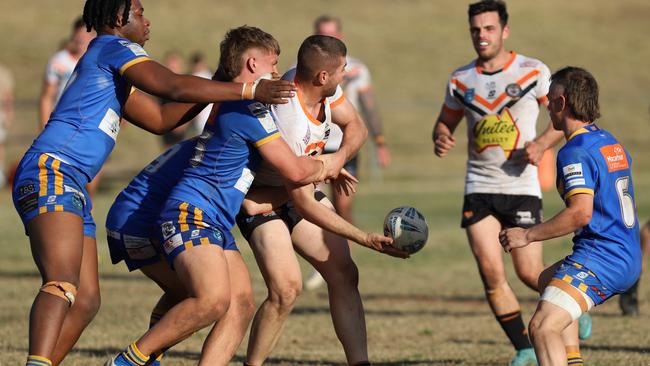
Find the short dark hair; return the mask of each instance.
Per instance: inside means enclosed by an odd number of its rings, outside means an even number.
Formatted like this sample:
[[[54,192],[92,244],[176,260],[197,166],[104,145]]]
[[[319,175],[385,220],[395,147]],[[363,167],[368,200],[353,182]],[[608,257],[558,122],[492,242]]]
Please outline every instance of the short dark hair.
[[[332,22],[335,23],[339,32],[342,30],[342,24],[340,18],[330,15],[326,14],[318,17],[314,22],[314,31],[317,32],[319,27],[323,23],[328,23]]]
[[[508,24],[508,15],[506,5],[504,1],[498,0],[483,0],[469,5],[468,12],[468,17],[471,22],[471,18],[477,15],[488,12],[496,12],[498,13],[501,26],[504,27]]]
[[[86,26],[82,16],[79,16],[79,17],[75,19],[72,25],[72,31],[75,32],[79,29],[82,28],[86,28]]]
[[[313,35],[306,38],[301,45],[298,52],[296,72],[302,79],[308,79],[312,77],[319,71],[324,69],[332,72],[338,65],[341,57],[346,57],[347,53],[347,49],[344,43],[340,40],[334,37],[322,35]]]
[[[573,117],[578,120],[588,122],[592,122],[600,117],[599,104],[598,98],[599,94],[599,90],[598,85],[594,77],[587,70],[577,67],[565,67],[555,72],[551,77],[551,82],[554,87],[559,85],[563,87],[563,95],[565,96],[567,108]]]
[[[128,23],[129,14],[131,6],[131,0],[86,0],[83,13],[83,20],[86,25],[88,33],[94,29],[98,31],[105,27],[109,27],[113,28],[117,26],[118,13],[122,8],[122,16],[124,24]]]
[[[259,48],[279,55],[281,50],[278,41],[270,34],[265,32],[258,28],[244,25],[240,27],[231,29],[227,32],[223,40],[220,44],[220,56],[218,68],[216,74],[217,80],[224,81],[231,81],[240,74],[244,65],[243,55],[246,50],[253,48]]]

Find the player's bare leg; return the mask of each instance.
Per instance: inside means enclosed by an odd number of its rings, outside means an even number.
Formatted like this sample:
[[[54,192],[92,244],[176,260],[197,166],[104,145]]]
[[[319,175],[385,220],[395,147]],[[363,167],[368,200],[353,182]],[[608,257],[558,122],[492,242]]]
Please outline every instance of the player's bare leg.
[[[53,365],[58,365],[77,342],[81,334],[91,321],[99,310],[101,298],[98,277],[97,251],[96,240],[92,237],[84,236],[83,241],[83,250],[78,292],[74,305],[70,308],[65,317],[62,328],[52,355],[51,361]]]
[[[536,311],[530,323],[530,334],[540,366],[546,366],[567,365],[567,354],[564,341],[561,333],[573,322],[569,312],[556,305],[546,301],[540,301]]]
[[[78,288],[81,268],[84,238],[82,218],[77,215],[66,212],[53,212],[39,215],[30,221],[27,226],[33,258],[41,275],[43,285],[54,281]],[[33,303],[30,314],[29,335],[29,354],[35,356],[51,359],[55,349],[66,315],[70,310],[70,301],[65,298],[63,287],[50,286],[51,292],[39,291]]]
[[[231,295],[230,307],[224,316],[218,321],[210,332],[203,345],[199,365],[208,365],[213,366],[226,365],[230,362],[242,341],[255,312],[255,307],[249,272],[239,251],[226,250],[225,254],[230,275]]]
[[[525,247],[516,249],[511,251],[513,263],[517,276],[521,281],[535,292],[539,292],[538,278],[544,269],[542,249],[542,242],[534,242]]]
[[[272,220],[261,225],[254,229],[249,241],[259,267],[267,286],[268,296],[260,306],[253,320],[248,346],[246,363],[250,365],[262,365],[277,343],[284,327],[287,318],[292,310],[296,300],[301,291],[302,283],[300,268],[293,247],[290,234],[285,223],[280,220]]]
[[[293,230],[292,238],[297,251],[321,273],[327,282],[331,315],[336,333],[345,351],[348,364],[353,365],[369,361],[368,360],[366,326],[363,306],[358,288],[359,277],[357,268],[351,257],[346,239],[323,230],[306,220],[302,220]],[[327,200],[322,202],[328,204]]]
[[[182,252],[174,259],[174,266],[180,282],[185,285],[188,297],[180,302],[168,311],[160,320],[156,326],[148,330],[135,344],[140,353],[147,357],[157,351],[175,344],[200,329],[220,319],[226,312],[230,304],[230,283],[228,269],[223,249],[215,245],[201,245]],[[215,277],[224,281],[214,281]]]
[[[514,293],[508,283],[506,277],[503,259],[503,250],[498,240],[498,236],[501,229],[501,223],[493,216],[488,216],[478,222],[467,227],[466,231],[471,249],[476,260],[486,293],[487,300],[497,320],[515,348],[518,352],[516,358],[523,349],[528,353],[532,353],[529,349],[532,347],[526,333],[526,329],[521,316],[520,305]],[[522,357],[534,357],[534,355],[523,355]]]

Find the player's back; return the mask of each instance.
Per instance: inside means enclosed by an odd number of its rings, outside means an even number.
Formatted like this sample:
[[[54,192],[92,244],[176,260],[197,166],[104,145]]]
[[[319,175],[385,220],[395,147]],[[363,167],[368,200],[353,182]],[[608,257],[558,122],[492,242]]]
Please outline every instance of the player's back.
[[[570,258],[584,265],[595,273],[605,284],[618,291],[625,291],[640,274],[640,260],[639,229],[634,201],[634,192],[631,173],[631,157],[614,136],[594,125],[589,125],[575,133],[558,153],[558,183],[560,192],[565,199],[576,193],[593,193],[593,211],[591,221],[574,236],[574,252]],[[610,264],[614,257],[617,262],[616,266]]]
[[[121,75],[127,68],[139,62],[149,60],[147,53],[139,45],[122,38],[109,35],[102,35],[92,40],[86,53],[79,61],[63,93],[44,130],[34,142],[28,152],[47,153],[81,170],[90,180],[94,177],[114,146],[119,130],[119,123],[122,113],[122,108],[129,94],[131,87]]]

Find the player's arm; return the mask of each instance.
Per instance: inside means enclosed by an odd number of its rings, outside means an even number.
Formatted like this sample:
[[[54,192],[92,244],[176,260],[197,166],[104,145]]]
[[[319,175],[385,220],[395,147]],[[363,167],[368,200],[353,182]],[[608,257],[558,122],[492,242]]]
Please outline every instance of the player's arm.
[[[338,169],[337,174],[347,161],[356,155],[367,138],[368,131],[362,119],[352,104],[346,98],[337,100],[331,111],[332,115],[332,121],[340,127],[343,133],[343,138],[338,151],[331,155],[334,160],[335,164],[332,165],[332,169]]]
[[[39,100],[39,126],[41,131],[44,128],[49,119],[54,107],[54,100],[55,100],[58,88],[56,84],[44,79]]]
[[[281,136],[277,133],[268,137],[269,139],[259,146],[258,142],[258,150],[262,157],[286,180],[294,184],[303,185],[324,180],[327,176],[326,172],[330,165],[329,162],[304,156],[299,157],[294,154]]]
[[[383,124],[378,109],[375,95],[372,89],[369,87],[363,90],[359,90],[359,98],[360,106],[366,122],[367,126],[376,148],[376,153],[379,164],[383,169],[390,164],[390,152],[385,143],[385,140],[383,132]]]
[[[510,251],[513,249],[525,246],[532,242],[541,241],[563,236],[571,233],[587,225],[591,220],[593,209],[593,193],[578,193],[571,196],[566,200],[568,206],[548,221],[547,221],[527,229],[521,228],[514,228],[503,230],[500,234],[500,241],[505,251]]]
[[[289,201],[289,197],[287,191],[283,185],[278,187],[254,187],[249,190],[241,206],[243,210],[247,215],[251,216],[269,212]]]
[[[525,157],[531,165],[537,165],[542,158],[544,151],[556,145],[564,136],[562,131],[556,130],[553,127],[550,121],[548,125],[543,133],[538,136],[532,141],[526,142],[524,146],[525,152]]]
[[[152,133],[160,135],[169,131],[190,121],[206,107],[207,103],[166,103],[161,105],[156,99],[136,89],[128,98],[124,106],[124,118],[133,124]]]
[[[167,99],[180,102],[210,103],[214,102],[233,101],[244,99],[254,99],[264,103],[280,104],[288,102],[286,98],[292,97],[295,87],[291,82],[283,80],[260,80],[252,90],[252,84],[247,84],[209,80],[195,76],[175,74],[164,66],[152,60],[146,61],[137,63],[127,68],[123,74],[127,81],[144,92]]]
[[[323,229],[339,235],[371,249],[393,256],[404,258],[408,258],[408,253],[391,246],[392,242],[391,238],[375,233],[367,233],[363,231],[346,221],[335,212],[319,202],[314,197],[314,189],[313,185],[298,186],[293,184],[288,183],[286,186],[290,197],[293,201],[297,211],[302,217]]]
[[[455,140],[453,134],[463,117],[463,110],[455,110],[450,108],[443,104],[443,105],[433,129],[432,138],[434,145],[434,153],[439,157],[444,157],[455,145]]]

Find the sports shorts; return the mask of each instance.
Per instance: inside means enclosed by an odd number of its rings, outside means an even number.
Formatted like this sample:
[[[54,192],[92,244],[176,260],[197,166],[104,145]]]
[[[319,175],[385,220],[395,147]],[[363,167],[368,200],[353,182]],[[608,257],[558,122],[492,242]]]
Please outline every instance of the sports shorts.
[[[96,226],[91,214],[92,204],[85,187],[89,179],[79,170],[63,162],[44,153],[27,153],[19,164],[15,175],[12,196],[15,207],[23,223],[27,236],[27,224],[38,215],[50,212],[68,212],[80,216],[83,220],[83,230],[84,236],[95,237],[96,233]]]
[[[242,209],[236,217],[236,222],[243,237],[249,242],[254,229],[265,223],[275,220],[282,220],[287,226],[290,232],[292,232],[294,227],[303,219],[296,210],[292,203],[287,203],[268,213],[259,214],[251,216],[246,214]],[[327,196],[320,191],[316,190],[314,194],[315,199],[320,202]]]
[[[518,227],[527,228],[540,223],[542,219],[542,202],[540,198],[535,196],[521,195],[489,194],[475,193],[464,196],[461,224],[461,228],[465,228],[478,222],[486,217],[491,215],[498,219],[505,228]]]

